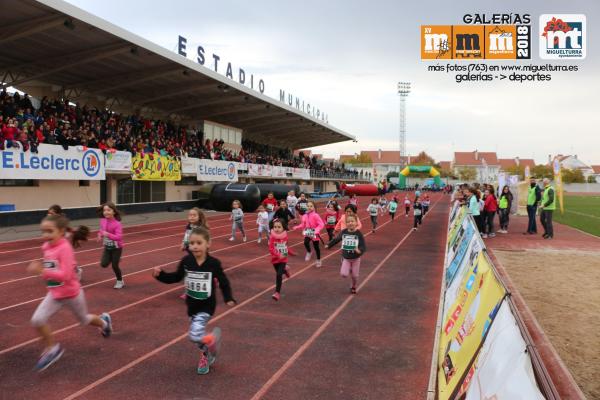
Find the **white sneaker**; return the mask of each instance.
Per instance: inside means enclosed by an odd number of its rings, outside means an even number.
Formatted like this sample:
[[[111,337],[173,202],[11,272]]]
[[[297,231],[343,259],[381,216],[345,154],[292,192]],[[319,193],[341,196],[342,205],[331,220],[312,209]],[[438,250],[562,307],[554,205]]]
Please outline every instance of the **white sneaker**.
[[[259,237],[257,241],[257,243],[259,243],[260,245],[261,241],[261,237]]]
[[[124,281],[122,280],[117,280],[114,286],[114,289],[122,289],[125,285],[124,286]]]
[[[319,268],[321,267],[321,260],[317,260],[316,263],[316,267]]]
[[[235,241],[235,239],[236,238],[232,237],[228,240],[231,241]]]
[[[305,257],[305,261],[309,261],[311,257],[311,253],[309,252],[307,253],[306,253]]]
[[[245,235],[243,238],[243,242],[246,242],[247,241],[247,237]]]

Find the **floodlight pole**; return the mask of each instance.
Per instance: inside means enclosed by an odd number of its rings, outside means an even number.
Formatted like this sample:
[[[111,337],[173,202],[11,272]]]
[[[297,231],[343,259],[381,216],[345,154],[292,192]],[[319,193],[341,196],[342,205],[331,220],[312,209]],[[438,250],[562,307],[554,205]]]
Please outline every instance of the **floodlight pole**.
[[[397,89],[398,93],[400,97],[399,122],[399,139],[400,161],[401,169],[405,163],[404,161],[406,156],[406,99],[411,89],[411,82],[398,82]]]

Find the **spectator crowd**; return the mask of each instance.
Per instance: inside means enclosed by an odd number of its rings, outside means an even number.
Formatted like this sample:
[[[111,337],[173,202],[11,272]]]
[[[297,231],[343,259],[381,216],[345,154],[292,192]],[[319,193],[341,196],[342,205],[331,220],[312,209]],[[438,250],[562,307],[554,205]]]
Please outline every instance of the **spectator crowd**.
[[[332,162],[326,163],[300,152],[297,156],[289,149],[284,149],[247,140],[242,140],[242,148],[237,152],[227,149],[224,140],[204,140],[202,131],[198,131],[164,120],[155,120],[136,115],[123,115],[93,107],[75,105],[66,100],[43,98],[39,108],[35,109],[29,97],[18,93],[10,94],[4,89],[0,94],[0,150],[7,148],[19,148],[25,151],[37,152],[37,148],[40,143],[67,146],[84,146],[108,151],[112,149],[137,153],[149,153],[175,157],[187,156],[196,158],[243,162],[310,169],[327,173],[354,173]]]

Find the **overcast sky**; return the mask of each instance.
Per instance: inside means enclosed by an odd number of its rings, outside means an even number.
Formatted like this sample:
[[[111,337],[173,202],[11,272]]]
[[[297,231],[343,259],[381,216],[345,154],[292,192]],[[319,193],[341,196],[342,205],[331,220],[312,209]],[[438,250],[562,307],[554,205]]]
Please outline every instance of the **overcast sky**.
[[[201,44],[212,62],[212,52],[233,65],[235,71],[240,67],[265,81],[267,95],[279,99],[279,90],[284,89],[329,113],[329,124],[357,136],[358,144],[346,143],[314,148],[328,157],[375,149],[398,150],[399,101],[395,88],[398,81],[411,81],[413,89],[407,104],[407,147],[410,155],[425,150],[437,160],[452,160],[452,151],[496,151],[502,159],[518,156],[544,162],[549,154],[577,154],[581,160],[590,164],[600,164],[600,83],[599,30],[600,2],[591,0],[554,1],[550,0],[516,1],[471,0],[455,1],[362,1],[356,0],[302,1],[260,0],[255,1],[229,0],[214,1],[148,0],[141,2],[114,0],[68,0],[72,4],[173,51],[177,51],[177,39],[180,34],[188,39],[188,52]],[[582,61],[552,62],[557,65],[579,65],[577,73],[555,72],[550,82],[513,83],[506,80],[494,83],[470,82],[456,84],[452,76],[425,71],[430,63],[420,60],[420,24],[462,24],[463,15],[469,13],[507,13],[532,14],[532,63],[545,64],[538,56],[538,15],[555,12],[587,15],[587,58]]]

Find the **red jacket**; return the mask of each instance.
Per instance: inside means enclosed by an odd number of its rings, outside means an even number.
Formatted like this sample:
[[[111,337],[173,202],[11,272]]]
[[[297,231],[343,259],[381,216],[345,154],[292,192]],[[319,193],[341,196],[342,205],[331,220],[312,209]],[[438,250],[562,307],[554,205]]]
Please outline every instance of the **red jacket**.
[[[494,195],[490,193],[486,198],[484,202],[484,211],[489,212],[496,212],[497,210],[497,201]]]
[[[265,208],[267,212],[274,212],[276,207],[277,207],[278,202],[277,201],[275,198],[269,199],[270,198],[265,198],[262,202],[262,204]],[[270,210],[269,208],[269,204],[270,205],[272,206]]]
[[[269,249],[271,256],[271,261],[273,264],[280,263],[287,263],[288,259],[287,255],[283,255],[279,252],[282,248],[286,250],[289,255],[296,255],[291,248],[287,247],[288,237],[287,231],[284,230],[281,234],[278,234],[271,229],[270,235],[269,242]]]
[[[325,223],[325,228],[327,229],[331,228],[335,228],[335,226],[339,220],[340,212],[327,209],[324,215],[323,216],[323,220]],[[330,218],[334,218],[333,222],[331,224],[329,221]]]

